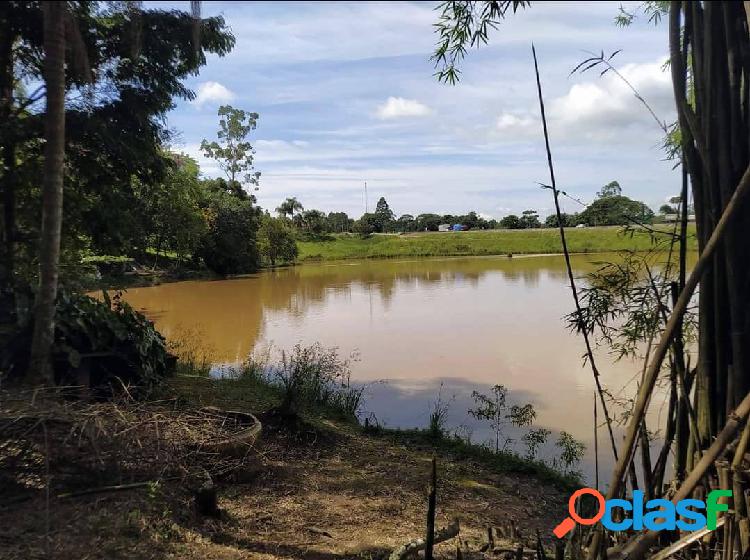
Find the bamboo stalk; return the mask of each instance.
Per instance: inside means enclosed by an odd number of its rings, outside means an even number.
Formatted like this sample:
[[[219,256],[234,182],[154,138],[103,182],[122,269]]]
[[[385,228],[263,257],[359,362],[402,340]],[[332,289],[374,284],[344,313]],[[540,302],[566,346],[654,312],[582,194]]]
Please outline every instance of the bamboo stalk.
[[[612,424],[602,386],[599,378],[600,374],[596,364],[588,334],[583,325],[583,316],[573,273],[562,220],[559,199],[559,193],[556,184],[548,131],[537,58],[535,48],[532,43],[532,51],[534,62],[538,95],[546,149],[548,166],[556,213],[567,273],[576,309],[578,328],[584,339],[586,350],[586,355],[592,371],[597,391],[602,407],[610,438],[614,459],[618,461],[618,454]]]
[[[705,452],[701,459],[677,491],[671,502],[675,504],[681,500],[688,498],[709,469],[724,451],[727,445],[731,442],[742,422],[746,420],[750,412],[750,393],[748,393],[735,411],[730,414],[725,425],[716,437],[712,445]],[[621,549],[610,556],[610,560],[639,560],[644,557],[648,549],[655,541],[659,535],[659,531],[649,531],[638,534]]]
[[[711,235],[674,307],[657,346],[637,396],[635,405],[630,421],[621,455],[615,466],[606,499],[614,499],[619,493],[625,471],[631,463],[636,441],[641,423],[644,417],[663,361],[667,353],[673,337],[687,308],[694,291],[714,254],[728,225],[735,216],[736,212],[750,191],[750,166],[748,166]],[[601,534],[597,530],[588,555],[589,560],[595,560]],[[710,456],[707,452],[691,472],[683,486],[688,482],[705,462],[706,457]],[[741,402],[750,408],[750,394]],[[720,441],[718,437],[710,449],[714,449]],[[730,426],[730,422],[726,422],[725,429]],[[702,471],[707,470],[707,464]]]
[[[594,443],[595,465],[595,488],[598,489],[599,487],[599,459],[598,438],[597,397],[594,393],[593,405],[594,435]]]
[[[689,533],[668,547],[664,548],[656,554],[650,557],[649,560],[665,560],[676,553],[699,540],[711,532],[708,528],[704,528]],[[723,525],[725,521],[725,518],[721,518],[717,520],[717,529]]]

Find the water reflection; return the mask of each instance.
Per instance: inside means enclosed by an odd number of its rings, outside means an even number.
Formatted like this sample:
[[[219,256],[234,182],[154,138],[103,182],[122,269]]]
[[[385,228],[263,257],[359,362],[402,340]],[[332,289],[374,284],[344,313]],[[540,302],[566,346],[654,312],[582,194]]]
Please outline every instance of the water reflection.
[[[211,359],[218,364],[241,361],[257,347],[291,348],[297,342],[339,347],[343,355],[358,350],[361,360],[353,365],[354,379],[367,383],[388,379],[388,383],[372,385],[366,408],[389,426],[424,426],[442,379],[446,396],[456,395],[449,420],[454,427],[469,421],[466,416],[472,389],[505,384],[516,399],[534,402],[540,426],[569,431],[592,447],[592,378],[582,362],[583,342],[566,330],[562,317],[573,309],[563,258],[558,256],[535,257],[500,257],[348,262],[292,267],[230,280],[186,282],[130,290],[125,297],[134,307],[144,310],[168,338],[178,338],[185,332],[199,333],[201,346],[211,350]],[[616,362],[600,352],[599,359],[604,381],[616,390],[640,370],[626,361]],[[597,268],[607,255],[577,255],[571,260],[578,277]],[[609,467],[605,457],[601,469]],[[602,432],[601,447],[607,444]]]

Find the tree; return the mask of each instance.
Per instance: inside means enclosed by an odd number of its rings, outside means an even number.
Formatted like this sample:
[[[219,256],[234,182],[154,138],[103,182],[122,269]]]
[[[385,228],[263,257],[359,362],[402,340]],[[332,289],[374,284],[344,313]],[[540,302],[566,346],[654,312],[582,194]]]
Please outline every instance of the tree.
[[[319,235],[325,232],[327,224],[326,221],[326,215],[321,211],[313,209],[304,212],[300,215],[302,227],[311,234]]]
[[[66,27],[67,47],[65,119],[66,147],[64,172],[65,194],[60,256],[73,266],[79,262],[82,251],[117,253],[143,248],[142,203],[136,188],[161,182],[171,166],[168,158],[164,158],[163,146],[172,136],[163,117],[178,99],[193,99],[194,93],[181,81],[206,63],[206,53],[226,54],[235,43],[221,17],[200,19],[180,10],[143,10],[135,3],[67,2]],[[0,4],[0,131],[0,184],[3,228],[0,273],[0,297],[37,280],[38,253],[27,248],[40,237],[41,202],[37,192],[43,180],[44,143],[39,141],[43,136],[46,114],[35,107],[45,96],[45,87],[24,89],[21,84],[34,84],[43,81],[43,2],[8,2]],[[13,279],[16,285],[8,289],[8,279]],[[20,231],[26,243],[18,244]],[[193,41],[197,30],[201,42]]]
[[[378,224],[376,215],[372,213],[366,213],[361,216],[359,220],[355,221],[353,225],[353,231],[361,235],[365,236],[370,235],[375,232]]]
[[[200,207],[206,192],[210,192],[213,181],[209,180],[202,185],[198,177],[199,173],[197,162],[185,154],[167,154],[172,163],[164,180],[152,185],[140,184],[137,190],[137,195],[143,202],[144,209],[142,218],[148,246],[156,251],[157,259],[160,252],[167,250],[175,252],[179,261],[197,250],[201,240],[206,233],[206,222]]]
[[[578,214],[573,214],[561,213],[561,218],[563,227],[575,227],[578,222]],[[558,219],[556,214],[551,214],[546,218],[545,223],[545,227],[550,228],[555,228],[559,227]]]
[[[276,212],[282,217],[289,216],[291,219],[295,214],[304,210],[303,205],[294,197],[289,197],[276,208]]]
[[[220,128],[217,134],[218,141],[209,142],[204,139],[200,145],[206,157],[216,160],[220,167],[228,177],[230,187],[239,193],[245,190],[241,187],[245,183],[249,183],[257,187],[261,173],[253,171],[254,148],[246,139],[251,131],[255,129],[257,124],[258,114],[234,108],[228,105],[222,105],[218,111]]]
[[[522,212],[522,215],[519,221],[520,223],[520,227],[524,229],[541,228],[541,223],[537,211],[533,210],[526,210]]]
[[[622,189],[617,181],[613,181],[602,187],[602,188],[597,194],[598,198],[603,198],[615,196],[620,196],[622,193]]]
[[[292,262],[297,258],[298,250],[294,235],[292,231],[284,220],[265,215],[261,220],[261,225],[258,231],[258,247],[261,255],[269,261],[271,266],[275,266],[277,261]]]
[[[589,226],[623,225],[638,224],[649,224],[653,219],[653,211],[643,203],[621,195],[612,195],[598,198],[583,211],[579,215],[579,220]]]
[[[659,213],[663,215],[670,214],[677,214],[677,208],[674,207],[668,204],[662,204],[659,209]]]
[[[516,215],[510,215],[506,216],[500,220],[499,224],[501,228],[508,229],[519,229],[522,227],[520,218]]]
[[[412,214],[405,214],[396,219],[396,230],[402,232],[409,232],[416,231],[417,226],[417,222]]]
[[[504,452],[512,441],[504,435],[505,426],[510,425],[519,427],[531,425],[536,416],[533,405],[529,403],[522,405],[512,405],[508,408],[507,399],[507,388],[502,385],[496,385],[491,388],[491,395],[486,395],[473,390],[472,397],[478,407],[468,410],[469,414],[479,420],[485,420],[489,422],[495,435],[495,453],[501,452],[500,439],[504,439],[502,448]]]
[[[351,230],[353,222],[345,212],[329,212],[327,219],[327,223],[328,231],[338,233],[343,233]]]
[[[417,231],[438,231],[439,225],[443,223],[441,216],[435,214],[429,213],[419,214],[416,218],[417,226]]]
[[[216,192],[209,195],[204,207],[207,231],[200,243],[198,254],[203,260],[208,268],[221,275],[227,275],[251,272],[259,268],[260,262],[256,239],[257,230],[259,225],[259,209],[250,202],[223,192]]]
[[[389,231],[395,216],[384,197],[380,197],[376,205],[376,208],[374,213],[375,221],[375,231],[380,233]]]
[[[534,460],[539,449],[543,445],[547,442],[548,437],[551,433],[551,431],[545,428],[536,428],[528,431],[522,438],[522,440],[526,446],[526,455],[527,459]]]
[[[45,2],[43,6],[44,14],[44,73],[47,98],[45,121],[45,152],[41,238],[39,250],[40,276],[35,304],[34,327],[31,349],[29,378],[33,384],[50,384],[54,382],[50,353],[54,338],[54,327],[55,305],[57,296],[62,219],[63,189],[63,170],[65,154],[65,23],[67,11],[67,2]]]

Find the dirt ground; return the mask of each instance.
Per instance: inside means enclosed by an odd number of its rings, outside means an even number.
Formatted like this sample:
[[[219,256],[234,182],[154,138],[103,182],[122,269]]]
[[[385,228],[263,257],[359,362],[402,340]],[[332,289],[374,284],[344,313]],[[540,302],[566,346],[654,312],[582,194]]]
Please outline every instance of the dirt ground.
[[[120,559],[174,558],[197,559],[299,559],[384,558],[395,548],[425,533],[426,491],[432,453],[430,449],[413,449],[386,437],[365,435],[332,423],[301,439],[267,427],[250,466],[231,480],[219,481],[219,504],[223,512],[218,520],[198,517],[189,491],[170,481],[154,487],[49,500],[43,495],[17,504],[0,502],[0,559]],[[475,551],[486,538],[487,527],[514,523],[532,546],[537,528],[548,545],[552,543],[551,529],[566,515],[566,492],[530,475],[495,473],[477,462],[438,456],[438,487],[437,526],[442,528],[458,516],[461,526],[461,538]],[[455,558],[457,538],[437,547],[438,558]]]

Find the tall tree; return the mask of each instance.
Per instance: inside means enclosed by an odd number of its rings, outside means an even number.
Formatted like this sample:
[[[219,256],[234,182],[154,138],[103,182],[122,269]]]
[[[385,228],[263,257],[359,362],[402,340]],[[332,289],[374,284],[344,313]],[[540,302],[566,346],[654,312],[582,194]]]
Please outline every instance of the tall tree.
[[[220,167],[228,177],[230,186],[235,191],[244,192],[242,185],[248,183],[257,187],[261,173],[253,170],[254,149],[247,138],[251,131],[255,129],[257,124],[258,113],[244,111],[228,105],[222,105],[218,111],[220,129],[217,134],[218,141],[209,142],[204,139],[200,145],[206,157],[216,160]]]
[[[63,172],[65,152],[65,29],[67,2],[45,1],[43,5],[44,21],[44,72],[46,92],[44,179],[42,193],[42,222],[39,252],[40,274],[35,306],[34,329],[31,350],[29,381],[36,384],[52,384],[54,380],[50,358],[51,347],[54,340],[54,320],[58,283],[63,201]]]
[[[374,214],[376,221],[376,231],[381,232],[385,232],[390,230],[390,227],[395,217],[394,213],[390,208],[385,198],[381,196],[376,204],[376,208]]]
[[[620,196],[622,193],[622,189],[620,185],[617,181],[611,181],[611,182],[603,186],[601,190],[597,194],[598,198],[603,198],[615,196]]]
[[[285,201],[280,204],[276,209],[276,211],[280,216],[284,217],[286,216],[293,217],[295,213],[303,212],[304,208],[303,205],[294,197],[288,197]]]

